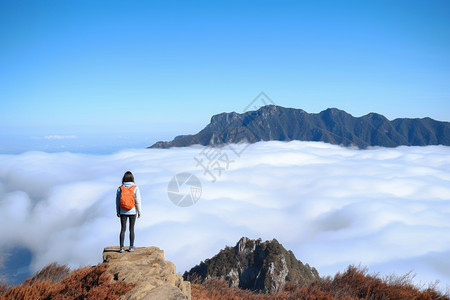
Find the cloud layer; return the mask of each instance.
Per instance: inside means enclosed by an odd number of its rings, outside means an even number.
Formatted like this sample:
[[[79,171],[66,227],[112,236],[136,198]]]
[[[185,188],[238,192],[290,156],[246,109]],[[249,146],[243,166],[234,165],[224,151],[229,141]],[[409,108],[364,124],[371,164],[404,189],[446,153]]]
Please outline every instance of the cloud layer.
[[[48,135],[43,137],[45,138],[43,139],[54,139],[58,140],[67,139],[74,139],[77,137],[74,135]]]
[[[54,261],[76,267],[99,263],[103,247],[118,244],[119,220],[115,215],[115,192],[125,171],[132,171],[141,190],[143,213],[136,225],[136,246],[155,245],[165,250],[166,258],[174,262],[180,273],[216,253],[226,245],[234,245],[241,236],[266,239],[276,238],[299,259],[317,268],[321,275],[332,274],[343,270],[350,264],[364,264],[373,272],[402,274],[412,270],[417,274],[416,280],[426,283],[439,279],[443,288],[450,280],[450,182],[450,148],[441,146],[387,148],[356,150],[321,143],[320,142],[261,142],[245,148],[238,146],[221,148],[221,152],[209,152],[208,148],[196,147],[172,149],[127,150],[110,155],[30,152],[18,155],[0,155],[0,221],[3,229],[0,244],[1,254],[17,247],[28,248],[33,254],[31,269],[35,271]],[[191,207],[178,207],[169,200],[167,192],[168,183],[174,175],[182,172],[194,174],[202,184],[201,199]],[[204,166],[214,154],[216,158],[207,171],[197,161],[202,158]]]

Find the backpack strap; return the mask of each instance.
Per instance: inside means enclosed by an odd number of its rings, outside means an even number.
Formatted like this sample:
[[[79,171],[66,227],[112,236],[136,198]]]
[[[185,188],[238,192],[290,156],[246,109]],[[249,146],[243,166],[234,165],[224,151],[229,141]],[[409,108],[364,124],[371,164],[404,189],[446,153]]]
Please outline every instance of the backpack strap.
[[[122,185],[120,187],[121,191],[123,191],[125,189],[131,190],[133,193],[136,187],[136,185],[134,185],[130,187],[126,187]]]

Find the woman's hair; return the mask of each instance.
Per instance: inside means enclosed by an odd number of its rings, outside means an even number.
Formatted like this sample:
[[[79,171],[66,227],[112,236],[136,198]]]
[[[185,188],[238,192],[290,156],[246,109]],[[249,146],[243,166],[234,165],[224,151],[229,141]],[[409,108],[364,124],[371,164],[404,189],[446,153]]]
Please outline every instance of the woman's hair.
[[[122,185],[125,182],[134,182],[134,178],[133,174],[129,171],[127,171],[123,176],[122,181]]]

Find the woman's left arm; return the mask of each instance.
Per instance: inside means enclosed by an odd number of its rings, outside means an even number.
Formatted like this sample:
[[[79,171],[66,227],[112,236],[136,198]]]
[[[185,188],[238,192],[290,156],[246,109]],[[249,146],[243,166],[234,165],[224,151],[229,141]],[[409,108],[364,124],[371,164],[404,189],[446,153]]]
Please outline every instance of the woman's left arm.
[[[138,217],[138,218],[140,217],[142,212],[141,207],[141,196],[140,192],[139,187],[136,186],[135,191],[135,196],[136,206]]]

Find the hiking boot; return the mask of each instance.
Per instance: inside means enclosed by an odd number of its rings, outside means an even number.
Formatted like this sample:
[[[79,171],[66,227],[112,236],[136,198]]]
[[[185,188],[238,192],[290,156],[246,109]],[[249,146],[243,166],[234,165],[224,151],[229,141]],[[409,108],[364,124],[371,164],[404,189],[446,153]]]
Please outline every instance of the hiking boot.
[[[120,247],[120,248],[119,252],[122,253],[124,252],[124,247]]]
[[[130,252],[132,252],[136,250],[137,249],[133,246],[130,246],[129,251]]]

